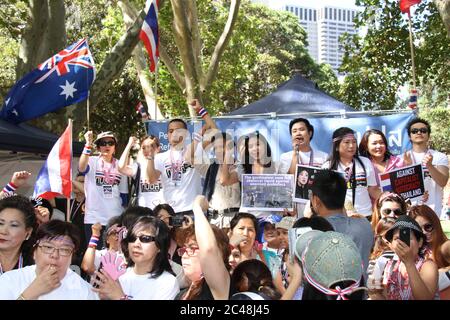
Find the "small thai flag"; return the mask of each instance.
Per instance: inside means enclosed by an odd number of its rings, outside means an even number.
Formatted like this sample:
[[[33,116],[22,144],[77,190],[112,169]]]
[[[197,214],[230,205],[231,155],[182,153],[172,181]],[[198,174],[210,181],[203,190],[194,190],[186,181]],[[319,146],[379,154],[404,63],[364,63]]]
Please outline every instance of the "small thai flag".
[[[42,198],[50,199],[58,195],[63,195],[67,198],[70,198],[72,190],[72,123],[70,123],[65,131],[57,141],[50,152],[44,165],[39,172],[34,189],[33,198],[43,197]]]
[[[145,108],[141,102],[139,102],[136,106],[136,108],[135,106],[136,111],[140,113],[143,119],[148,119],[149,117],[149,116],[146,111]]]
[[[390,176],[389,174],[381,174],[380,177],[380,187],[381,187],[383,192],[389,191],[390,192],[394,191],[393,190],[391,183]]]
[[[408,104],[409,108],[414,109],[418,108],[417,107],[417,105],[418,93],[416,89],[412,89],[410,92],[409,102]]]

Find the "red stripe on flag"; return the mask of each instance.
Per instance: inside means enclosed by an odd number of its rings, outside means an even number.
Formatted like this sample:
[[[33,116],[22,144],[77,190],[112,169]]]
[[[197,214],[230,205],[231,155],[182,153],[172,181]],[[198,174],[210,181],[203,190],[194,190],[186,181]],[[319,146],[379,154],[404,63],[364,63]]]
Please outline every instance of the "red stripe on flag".
[[[385,180],[390,179],[390,175],[388,174],[383,174],[380,176],[381,180]]]
[[[63,134],[60,139],[59,148],[60,172],[62,183],[62,193],[65,197],[70,198],[72,190],[72,170],[71,166],[72,158],[72,127],[73,126],[69,125]]]
[[[153,58],[152,49],[149,39],[144,31],[141,30],[139,37],[140,37],[141,41],[143,41],[144,45],[149,53],[150,65],[150,71],[153,72],[155,71],[155,62]]]

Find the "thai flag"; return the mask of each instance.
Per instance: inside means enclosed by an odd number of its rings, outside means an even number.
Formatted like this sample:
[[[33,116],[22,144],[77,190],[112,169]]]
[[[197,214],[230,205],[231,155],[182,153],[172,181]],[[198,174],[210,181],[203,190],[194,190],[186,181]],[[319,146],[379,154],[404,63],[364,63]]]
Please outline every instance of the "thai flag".
[[[148,119],[149,117],[146,111],[144,106],[143,106],[142,102],[139,102],[136,106],[136,108],[135,106],[136,111],[140,113],[143,119]]]
[[[383,192],[388,191],[393,191],[393,189],[391,183],[390,175],[388,173],[386,174],[380,174],[380,187],[381,187]]]
[[[44,165],[39,172],[34,189],[33,198],[41,197],[43,198],[50,199],[58,195],[63,195],[67,198],[70,198],[72,190],[72,123],[70,122],[67,128],[55,144],[50,152]]]
[[[417,107],[418,91],[416,89],[412,89],[410,92],[410,95],[408,104],[409,108],[414,109],[418,108]]]
[[[155,0],[150,4],[147,15],[143,23],[142,28],[140,32],[140,38],[144,44],[149,55],[150,61],[150,71],[155,72],[157,62],[158,64],[159,52],[159,41],[158,18],[158,13],[159,1]]]

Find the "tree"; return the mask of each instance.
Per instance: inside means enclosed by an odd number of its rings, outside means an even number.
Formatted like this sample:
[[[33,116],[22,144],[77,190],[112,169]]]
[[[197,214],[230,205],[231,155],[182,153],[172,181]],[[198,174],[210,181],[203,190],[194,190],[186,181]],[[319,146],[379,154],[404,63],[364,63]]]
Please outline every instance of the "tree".
[[[382,0],[360,0],[356,3],[365,7],[362,13],[357,15],[356,26],[364,26],[368,28],[367,34],[363,39],[358,35],[343,37],[345,54],[340,71],[345,72],[347,75],[339,93],[341,99],[356,109],[370,110],[383,109],[391,109],[404,106],[404,102],[400,104],[397,95],[398,88],[411,82],[411,59],[409,45],[409,34],[406,19],[401,14],[397,2]],[[448,58],[450,51],[445,27],[433,2],[422,2],[416,9],[413,19],[413,27],[415,38],[415,50],[416,72],[420,89],[426,88],[430,83],[434,83],[433,90],[441,91],[448,87]]]

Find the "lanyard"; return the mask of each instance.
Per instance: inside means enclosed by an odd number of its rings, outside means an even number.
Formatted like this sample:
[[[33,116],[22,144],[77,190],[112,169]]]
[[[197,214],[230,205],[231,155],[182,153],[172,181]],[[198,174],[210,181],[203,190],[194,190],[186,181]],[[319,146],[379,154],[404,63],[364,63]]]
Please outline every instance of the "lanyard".
[[[21,269],[23,266],[23,258],[22,254],[20,254],[18,262],[18,268],[16,269]],[[4,273],[3,270],[1,263],[0,264],[0,275],[2,275]]]
[[[310,153],[309,162],[309,166],[313,166],[314,162],[314,160],[313,149],[311,149]],[[297,164],[307,165],[305,164],[307,163],[303,163],[301,156],[301,151],[297,151],[297,159],[298,163]]]
[[[417,164],[414,154],[413,150],[410,151],[411,155],[412,161],[414,164]],[[426,149],[425,152],[425,156],[429,151],[429,149]]]

